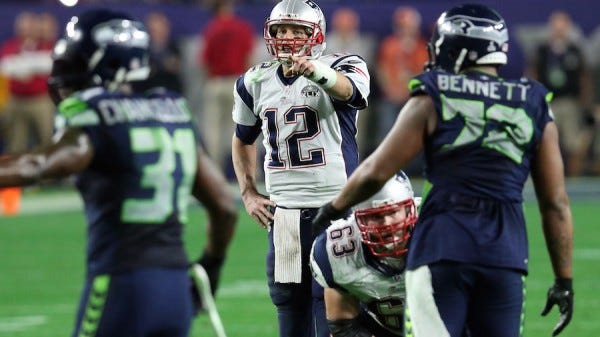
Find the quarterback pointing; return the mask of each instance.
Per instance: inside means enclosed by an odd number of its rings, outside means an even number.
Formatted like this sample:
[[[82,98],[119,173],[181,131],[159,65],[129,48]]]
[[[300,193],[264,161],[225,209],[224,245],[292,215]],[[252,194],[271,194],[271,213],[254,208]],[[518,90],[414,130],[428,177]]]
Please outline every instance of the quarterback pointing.
[[[416,208],[419,198],[414,198],[410,181],[402,172],[389,180],[380,191],[367,200],[355,206],[351,217],[333,222],[314,242],[310,262],[315,279],[326,289],[324,291],[328,324],[333,337],[353,336],[360,337],[391,337],[402,336],[405,297],[404,274],[405,255],[408,241],[417,218]]]
[[[265,24],[264,39],[274,60],[254,66],[239,78],[234,89],[235,102],[232,114],[236,127],[232,142],[232,154],[234,167],[246,211],[264,228],[268,228],[269,248],[267,255],[267,276],[272,301],[277,307],[280,336],[328,336],[321,288],[312,281],[308,260],[312,241],[311,222],[319,206],[336,195],[358,164],[358,154],[355,136],[358,110],[366,107],[370,80],[366,64],[360,56],[348,54],[322,55],[325,48],[325,17],[316,3],[310,0],[285,0],[276,4]],[[258,192],[256,185],[257,146],[256,141],[261,132],[263,136],[265,185],[268,196]]]

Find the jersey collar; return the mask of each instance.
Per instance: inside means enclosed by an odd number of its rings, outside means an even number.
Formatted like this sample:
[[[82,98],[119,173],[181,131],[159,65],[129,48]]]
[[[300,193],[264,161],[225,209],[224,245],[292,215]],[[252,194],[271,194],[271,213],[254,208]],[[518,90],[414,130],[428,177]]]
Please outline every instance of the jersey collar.
[[[277,69],[277,74],[279,78],[284,85],[291,85],[301,76],[285,77],[283,74],[283,67],[284,66],[280,65],[279,66]]]

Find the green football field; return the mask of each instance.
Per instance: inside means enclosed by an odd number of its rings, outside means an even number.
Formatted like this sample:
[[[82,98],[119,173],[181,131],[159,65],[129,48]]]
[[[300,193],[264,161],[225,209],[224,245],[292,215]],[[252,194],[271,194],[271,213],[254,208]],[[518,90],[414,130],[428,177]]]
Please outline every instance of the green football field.
[[[70,335],[77,303],[83,281],[85,230],[83,214],[79,209],[79,200],[73,192],[30,191],[24,195],[22,213],[13,217],[0,217],[0,337],[53,337]],[[264,272],[264,257],[267,245],[266,233],[240,208],[240,221],[222,276],[217,303],[228,337],[262,337],[277,336],[276,313],[269,299]],[[583,198],[571,198],[576,234],[574,258],[575,299],[575,312],[572,324],[560,335],[564,337],[600,337],[600,331],[600,244],[600,224],[596,213],[600,208],[600,193],[594,192]],[[530,201],[526,205],[530,243],[530,274],[527,280],[526,318],[524,336],[532,337],[551,336],[551,331],[558,318],[556,310],[543,319],[540,315],[547,289],[552,283],[553,279],[540,225],[536,204]],[[190,225],[186,228],[186,243],[191,256],[197,257],[204,241],[203,228],[204,212],[197,206],[192,209]],[[194,321],[192,337],[213,336],[207,316],[201,316]]]

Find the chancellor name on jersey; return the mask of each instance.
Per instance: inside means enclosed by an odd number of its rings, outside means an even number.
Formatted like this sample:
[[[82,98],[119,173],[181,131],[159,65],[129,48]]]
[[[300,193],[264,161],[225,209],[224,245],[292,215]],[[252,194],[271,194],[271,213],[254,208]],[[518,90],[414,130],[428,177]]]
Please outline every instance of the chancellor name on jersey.
[[[356,121],[358,110],[366,107],[369,93],[369,77],[366,64],[359,56],[347,54],[332,54],[318,58],[324,63],[347,76],[355,88],[355,94],[347,103],[332,99],[322,88],[303,76],[284,77],[279,61],[266,62],[252,68],[239,78],[234,89],[235,102],[232,114],[234,122],[238,124],[236,132],[242,141],[249,144],[253,143],[261,132],[261,124],[266,123],[263,133],[263,141],[266,151],[264,163],[266,190],[278,205],[294,208],[318,207],[332,198],[358,165],[358,151],[355,137],[357,132]]]
[[[392,268],[378,261],[361,242],[361,234],[353,216],[349,218],[333,222],[324,235],[319,236],[314,243],[310,263],[314,278],[322,286],[326,288],[336,288],[352,294],[364,305],[363,309],[383,328],[400,336],[402,332],[403,317],[405,298],[404,270]]]

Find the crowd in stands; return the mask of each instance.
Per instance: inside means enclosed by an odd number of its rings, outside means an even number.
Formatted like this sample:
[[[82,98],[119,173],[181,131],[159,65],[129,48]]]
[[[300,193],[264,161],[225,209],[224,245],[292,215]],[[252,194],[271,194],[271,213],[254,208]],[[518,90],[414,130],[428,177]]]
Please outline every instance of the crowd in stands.
[[[248,0],[234,2],[216,1],[211,12],[213,17],[196,36],[172,36],[170,29],[172,18],[156,11],[144,17],[152,38],[153,85],[160,85],[184,93],[196,115],[203,140],[208,151],[224,170],[231,169],[230,154],[232,89],[237,77],[250,66],[269,59],[262,36],[262,31],[258,31],[234,10],[234,3],[275,2],[266,0]],[[567,176],[600,175],[600,62],[596,56],[600,50],[600,29],[586,36],[572,21],[568,12],[554,11],[543,29],[519,29],[513,43],[521,43],[527,66],[526,75],[541,82],[554,92],[552,106],[560,132]],[[370,106],[360,113],[358,140],[363,158],[373,150],[386,134],[409,95],[407,85],[412,76],[422,71],[428,57],[426,49],[430,24],[422,21],[420,13],[414,8],[402,5],[389,15],[393,24],[391,35],[377,37],[361,28],[361,14],[337,0],[340,5],[330,17],[326,33],[327,53],[354,51],[365,59],[373,75]],[[39,14],[24,12],[15,18],[14,37],[0,46],[0,132],[3,152],[20,151],[50,141],[52,108],[44,84],[49,72],[50,51],[56,37],[56,21],[50,12]],[[210,5],[207,0],[147,0],[154,3],[183,2]],[[420,175],[420,161],[408,173]],[[82,0],[101,3],[108,0]]]
[[[56,18],[50,13],[21,12],[14,20],[14,36],[0,45],[0,71],[6,84],[6,90],[1,97],[6,97],[2,104],[2,125],[3,144],[7,152],[21,152],[38,145],[44,145],[50,143],[53,130],[54,106],[48,95],[46,82],[51,69],[51,52],[58,32]]]

